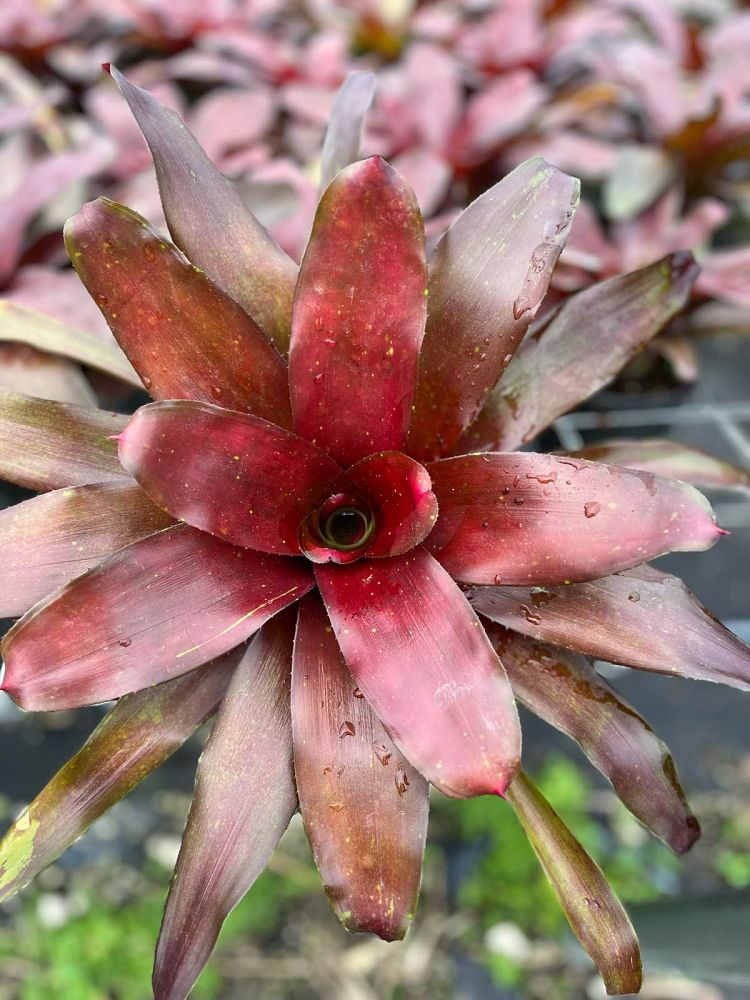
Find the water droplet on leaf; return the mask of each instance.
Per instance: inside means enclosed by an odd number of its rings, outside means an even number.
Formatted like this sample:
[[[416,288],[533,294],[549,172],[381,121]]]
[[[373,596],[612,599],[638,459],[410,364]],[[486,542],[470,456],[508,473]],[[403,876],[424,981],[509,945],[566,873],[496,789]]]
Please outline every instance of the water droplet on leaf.
[[[343,738],[349,736],[355,736],[355,728],[352,722],[348,721],[343,721],[339,729],[339,738]]]
[[[594,517],[600,512],[601,508],[601,503],[591,501],[584,504],[584,511],[585,517],[590,519]]]
[[[399,796],[403,796],[409,788],[409,778],[403,768],[397,768],[395,774],[395,784]]]
[[[373,751],[380,762],[385,766],[389,763],[392,753],[384,743],[380,742],[373,743]]]

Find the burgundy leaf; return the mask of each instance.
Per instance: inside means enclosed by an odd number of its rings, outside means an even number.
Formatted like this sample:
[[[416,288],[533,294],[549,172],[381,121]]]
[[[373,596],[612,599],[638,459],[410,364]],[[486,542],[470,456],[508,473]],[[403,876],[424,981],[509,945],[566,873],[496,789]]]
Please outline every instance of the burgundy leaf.
[[[488,453],[446,459],[428,466],[440,510],[438,523],[425,544],[456,580],[484,584],[550,584],[592,579],[636,565],[670,551],[687,551],[709,549],[721,534],[707,500],[690,485],[639,472],[585,461],[531,453]]]
[[[416,907],[428,819],[428,783],[399,752],[350,675],[329,624],[325,609],[317,597],[311,594],[301,602],[295,642],[292,681],[292,713],[295,769],[301,812],[316,861],[333,908],[349,931],[370,931],[389,941],[404,937]]]
[[[456,451],[486,450],[509,451],[532,439],[554,420],[607,384],[644,345],[685,305],[698,270],[690,252],[680,251],[640,270],[602,282],[571,297],[539,332],[526,338],[473,425],[467,429],[457,447]]]
[[[328,495],[326,488],[342,471],[333,460],[305,440],[266,421],[203,403],[183,401],[151,404],[138,410],[120,437],[120,457],[123,464],[159,506],[185,522],[238,545],[278,554],[299,554],[298,530],[302,518]]]
[[[435,459],[450,451],[466,426],[472,422],[512,356],[546,292],[551,273],[567,236],[578,195],[578,182],[536,158],[521,165],[467,208],[438,243],[430,264],[428,321],[420,362],[416,402],[409,435],[409,452],[421,461]]]
[[[163,918],[153,976],[154,1000],[184,1000],[210,955],[224,919],[261,874],[296,809],[289,696],[294,616],[288,613],[267,624],[253,640],[233,676],[198,767],[194,797]]]
[[[290,382],[296,431],[346,466],[378,450],[403,450],[416,380],[418,355],[423,334],[426,304],[423,223],[412,192],[401,178],[378,156],[347,167],[334,179],[321,200],[301,267],[294,305],[292,340],[290,350]]]
[[[432,491],[430,478],[423,466],[399,452],[381,452],[359,461],[345,473],[344,480],[349,486],[362,492],[372,504],[377,524],[375,535],[365,554],[373,557],[394,556],[407,551],[424,540],[432,529],[437,518],[437,501]]]
[[[39,491],[129,478],[119,462],[116,444],[109,438],[122,430],[127,421],[126,417],[106,411],[26,396],[0,389],[0,477],[30,489]]]
[[[21,888],[58,857],[99,817],[167,759],[219,705],[238,660],[234,653],[199,670],[121,699],[102,721],[79,752],[67,762],[15,822],[0,845],[0,899],[5,899]]]
[[[202,268],[213,282],[246,310],[282,351],[288,346],[291,320],[291,308],[297,269],[295,264],[275,243],[247,208],[232,184],[213,165],[177,114],[161,105],[146,91],[130,83],[112,66],[110,72],[127,102],[151,149],[164,210],[172,237],[193,263]]]
[[[290,423],[286,365],[274,347],[243,309],[211,283],[201,271],[189,263],[175,247],[163,241],[136,212],[103,198],[88,204],[65,225],[66,245],[78,274],[101,309],[114,334],[140,376],[146,389],[156,398],[192,398],[250,412],[285,426]]]
[[[322,193],[340,170],[360,159],[360,147],[365,117],[372,100],[376,85],[376,78],[373,73],[350,73],[339,91],[332,109],[326,132],[321,155],[321,170],[320,189]]]
[[[641,960],[636,936],[627,914],[598,867],[524,772],[520,772],[508,790],[507,795],[544,870],[557,895],[575,934],[598,968],[609,995],[622,995],[639,992],[642,981]]]
[[[7,634],[1,645],[6,668],[3,687],[22,707],[32,710],[54,710],[101,702],[183,674],[245,641],[268,619],[308,591],[314,582],[304,562],[238,548],[184,525],[177,525],[122,549],[23,617]]]
[[[423,549],[390,559],[361,561],[347,566],[315,566],[317,582],[341,650],[357,684],[399,748],[427,779],[447,794],[462,797],[486,793],[503,794],[517,768],[520,754],[520,727],[509,683],[478,619],[451,578]]]
[[[698,487],[717,487],[750,492],[750,473],[700,450],[679,442],[663,439],[618,439],[585,448],[569,455],[592,461],[600,461],[684,481]]]
[[[0,587],[0,617],[15,617],[23,614],[33,605],[57,588],[67,583],[119,549],[172,523],[171,518],[156,506],[136,484],[112,482],[53,491],[0,511],[0,563],[4,567]]]
[[[641,567],[586,583],[548,588],[476,587],[468,595],[474,607],[493,620],[532,637],[608,661],[646,670],[720,683],[750,691],[750,649],[727,629],[703,607],[678,578],[660,572],[648,566]]]
[[[102,371],[132,385],[140,387],[141,381],[123,353],[115,344],[106,342],[91,333],[68,326],[50,317],[7,301],[0,301],[0,342],[5,341],[25,344],[35,349],[69,358],[82,364]]]
[[[487,633],[503,664],[516,696],[526,707],[576,741],[594,766],[607,777],[619,797],[637,818],[678,854],[687,851],[701,834],[699,824],[688,805],[669,751],[644,719],[598,674],[584,657],[534,640],[490,623],[486,623]]]

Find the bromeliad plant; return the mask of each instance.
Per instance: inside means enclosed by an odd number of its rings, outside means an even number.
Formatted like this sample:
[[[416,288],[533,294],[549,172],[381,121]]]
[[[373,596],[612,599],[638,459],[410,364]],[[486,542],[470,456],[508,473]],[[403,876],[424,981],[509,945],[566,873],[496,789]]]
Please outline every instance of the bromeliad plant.
[[[3,614],[24,615],[4,639],[4,689],[26,710],[55,710],[119,699],[87,743],[19,817],[0,848],[0,892],[9,896],[59,855],[91,822],[166,758],[210,715],[217,714],[204,754],[158,944],[153,988],[160,999],[185,997],[209,956],[224,918],[256,879],[298,807],[329,897],[345,927],[402,938],[415,910],[427,822],[429,783],[451,796],[499,795],[512,804],[578,936],[613,994],[637,991],[642,969],[633,929],[601,872],[519,767],[521,740],[514,696],[579,742],[634,814],[678,853],[689,848],[699,833],[667,750],[642,718],[594,671],[586,656],[748,688],[749,651],[702,608],[677,580],[644,564],[669,550],[705,550],[720,534],[706,500],[690,485],[657,474],[677,470],[680,479],[743,486],[740,473],[688,450],[625,449],[623,466],[515,450],[609,379],[683,305],[697,270],[685,252],[583,291],[525,337],[570,226],[578,183],[539,160],[527,162],[472,204],[444,236],[426,268],[422,219],[409,186],[379,157],[356,162],[359,113],[341,103],[323,156],[324,190],[300,271],[269,239],[176,116],[112,71],[152,150],[174,246],[126,207],[100,198],[69,221],[65,236],[74,265],[154,401],[128,417],[7,393],[0,398],[0,472],[44,494],[2,514]]]

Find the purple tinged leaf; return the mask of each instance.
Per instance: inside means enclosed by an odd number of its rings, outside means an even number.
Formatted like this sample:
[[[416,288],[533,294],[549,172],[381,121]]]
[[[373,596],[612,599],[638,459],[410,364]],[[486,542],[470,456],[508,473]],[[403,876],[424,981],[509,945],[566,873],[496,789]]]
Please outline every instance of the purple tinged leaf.
[[[320,189],[321,195],[339,171],[360,159],[360,147],[365,117],[372,101],[376,85],[376,76],[371,73],[351,73],[344,82],[338,93],[332,109],[322,148]]]
[[[295,297],[289,373],[295,429],[345,467],[379,450],[403,450],[417,375],[418,354],[424,330],[426,274],[424,260],[424,226],[413,194],[406,184],[380,157],[373,157],[350,166],[337,175],[321,199],[301,269]]]
[[[514,353],[546,292],[553,269],[568,234],[579,191],[578,182],[536,158],[524,163],[470,205],[439,241],[430,263],[427,329],[421,354],[416,401],[409,434],[409,453],[421,461],[430,461],[450,451],[467,425],[473,421]]]
[[[0,301],[0,341],[25,344],[35,349],[68,358],[117,378],[131,385],[141,387],[141,381],[122,351],[114,343],[106,343],[100,338],[83,330],[79,330],[62,323],[51,317],[8,301]]]
[[[466,431],[455,449],[460,453],[477,450],[510,451],[535,437],[557,417],[567,412],[607,384],[644,345],[653,337],[684,307],[699,269],[688,251],[680,251],[644,268],[595,285],[566,300],[561,308],[537,333],[533,332],[525,339],[474,423]]]
[[[262,331],[241,307],[211,283],[204,273],[189,263],[173,245],[164,242],[136,212],[102,197],[90,203],[65,224],[65,242],[73,264],[150,394],[158,399],[195,399],[262,416],[283,426],[291,423],[286,364]]]
[[[641,567],[586,583],[546,588],[510,587],[474,587],[467,595],[475,608],[490,619],[538,640],[548,642],[604,660],[646,670],[721,683],[744,690],[750,690],[750,648],[728,630],[702,606],[679,579],[646,566]]]
[[[292,743],[289,696],[294,616],[288,612],[268,624],[258,633],[237,667],[198,766],[194,796],[164,914],[154,967],[153,982],[155,1000],[184,1000],[211,953],[223,921],[262,872],[295,811],[297,805],[292,763]]]
[[[303,517],[329,494],[327,488],[342,472],[332,459],[303,439],[264,420],[203,403],[184,401],[151,404],[138,410],[120,437],[120,457],[124,468],[133,475],[154,501],[175,517],[235,544],[276,554],[299,554],[298,529]]]
[[[693,385],[699,377],[699,361],[696,346],[696,341],[687,336],[668,331],[654,338],[651,344],[651,350],[664,359],[673,378],[682,385]]]
[[[604,982],[608,995],[622,995],[639,992],[642,981],[641,959],[636,935],[625,911],[600,870],[525,773],[521,770],[508,790],[507,795],[577,937],[596,965]]]
[[[109,71],[127,102],[151,150],[165,214],[173,240],[195,265],[199,266],[218,287],[242,306],[282,351],[288,347],[292,304],[297,268],[293,261],[280,249],[247,208],[234,186],[216,169],[177,114],[161,105],[146,91],[129,83],[114,66]]]
[[[667,552],[703,550],[713,545],[721,534],[706,498],[687,484],[613,466],[533,453],[486,453],[446,459],[428,466],[440,512],[437,524],[425,544],[456,580],[482,584],[552,584],[593,579],[636,565]]]
[[[480,624],[458,587],[424,549],[418,549],[390,559],[367,559],[345,566],[316,565],[317,583],[342,652],[355,681],[395,743],[421,773],[446,794],[462,798],[485,793],[503,794],[518,766],[520,754],[520,728],[511,689],[501,665]]]
[[[0,587],[0,617],[15,617],[23,614],[44,597],[92,567],[114,552],[138,539],[169,526],[173,520],[153,503],[138,485],[124,482],[89,485],[53,491],[0,511],[0,563],[4,567]]]
[[[644,719],[599,675],[584,657],[534,640],[491,623],[485,623],[487,633],[503,664],[516,696],[523,705],[577,742],[592,764],[609,780],[620,799],[641,822],[678,854],[687,851],[701,834],[699,824],[688,805],[669,751]]]
[[[618,439],[592,446],[567,454],[571,457],[576,457],[591,461],[599,461],[607,463],[684,481],[700,488],[710,487],[750,492],[750,473],[732,464],[719,459],[707,453],[679,442],[663,439]]]
[[[72,183],[86,178],[103,169],[111,158],[113,150],[109,141],[101,139],[90,139],[78,149],[66,152],[52,154],[29,165],[19,187],[0,203],[0,286],[4,286],[12,275],[22,254],[26,230],[34,218]]]
[[[81,368],[76,364],[64,358],[41,352],[24,344],[6,343],[0,345],[0,388],[10,391],[44,399],[86,406],[97,406],[96,397]]]
[[[127,421],[126,417],[102,410],[31,397],[0,389],[0,477],[30,489],[40,491],[130,478],[119,463],[116,443],[110,438],[121,432]]]
[[[57,858],[97,819],[168,758],[220,704],[239,657],[234,653],[199,670],[121,699],[102,721],[80,751],[66,763],[15,822],[0,845],[0,900],[4,900],[20,889]]]
[[[461,123],[450,141],[451,158],[463,168],[476,166],[491,158],[505,142],[530,128],[531,120],[543,104],[547,96],[547,90],[539,81],[537,74],[527,67],[505,71],[494,79],[483,83],[479,91],[466,102]]]
[[[301,602],[295,642],[292,678],[292,710],[295,772],[302,816],[318,868],[335,913],[349,931],[371,931],[387,941],[404,937],[416,907],[428,819],[428,784],[393,744],[347,668],[319,598],[310,595]]]
[[[177,525],[127,546],[29,612],[7,634],[1,646],[6,667],[3,688],[21,706],[30,710],[55,710],[105,701],[185,673],[242,643],[272,617],[312,588],[314,580],[305,562],[238,548],[184,525]]]

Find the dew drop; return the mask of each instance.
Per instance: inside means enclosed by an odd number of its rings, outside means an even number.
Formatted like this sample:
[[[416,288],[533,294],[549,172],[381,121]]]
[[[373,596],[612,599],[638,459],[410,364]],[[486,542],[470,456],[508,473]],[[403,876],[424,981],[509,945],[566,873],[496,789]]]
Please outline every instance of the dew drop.
[[[103,294],[97,294],[96,299],[97,303],[101,306],[106,306],[109,301],[107,297]]]
[[[502,582],[502,578],[500,574],[496,574],[494,577],[494,581],[495,585],[500,585]]]
[[[537,481],[541,484],[547,484],[556,482],[557,476],[557,471],[551,471],[547,473],[526,473],[526,479],[533,479]]]
[[[348,721],[343,721],[339,729],[339,738],[343,738],[349,736],[355,736],[355,728],[352,722]]]
[[[594,517],[600,512],[601,508],[601,503],[591,501],[584,504],[584,511],[585,517],[590,519]]]
[[[628,600],[634,603],[640,601],[640,594],[635,591],[628,594]]]
[[[363,699],[364,695],[361,691],[359,687],[355,687],[354,691],[353,692],[353,696],[358,699]]]
[[[145,376],[141,378],[145,389],[150,389],[154,381],[150,378]]]
[[[212,396],[216,399],[220,399],[223,394],[223,389],[218,386],[212,386],[210,391]]]
[[[403,796],[409,788],[409,780],[408,776],[403,768],[397,768],[395,774],[395,784],[399,796]]]
[[[323,316],[319,315],[314,318],[313,323],[314,329],[317,331],[321,331],[324,326]]]
[[[584,903],[587,907],[598,910],[601,909],[601,903],[597,899],[585,897],[584,899]]]
[[[383,766],[385,766],[389,763],[392,753],[383,742],[377,742],[373,743],[373,750],[376,756]]]
[[[318,385],[322,383],[324,377],[322,372],[318,372],[313,376],[313,380],[314,384]]]
[[[324,342],[327,346],[332,347],[336,345],[336,341],[335,339],[328,337],[330,338],[325,338]]]
[[[132,640],[130,637],[126,637],[126,638],[119,640],[119,645],[124,648],[128,648],[132,644]]]

